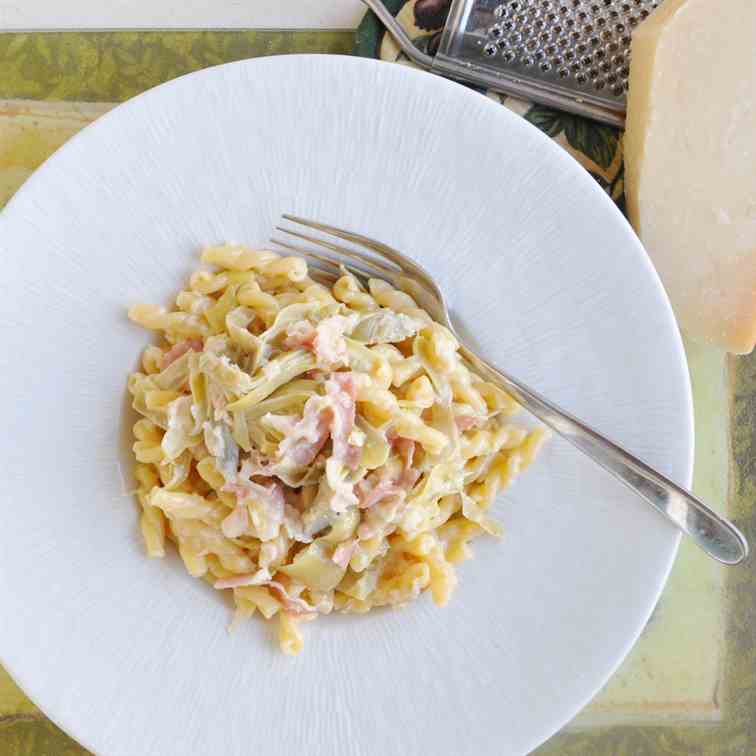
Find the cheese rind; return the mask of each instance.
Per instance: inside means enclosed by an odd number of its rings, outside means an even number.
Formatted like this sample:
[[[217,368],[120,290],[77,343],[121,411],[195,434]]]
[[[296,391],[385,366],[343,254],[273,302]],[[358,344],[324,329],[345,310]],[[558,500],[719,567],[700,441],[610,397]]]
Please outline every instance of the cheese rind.
[[[625,138],[626,192],[629,217],[658,270],[682,329],[695,339],[713,343],[735,353],[750,353],[756,342],[756,2],[752,0],[666,0],[633,34],[627,126]]]

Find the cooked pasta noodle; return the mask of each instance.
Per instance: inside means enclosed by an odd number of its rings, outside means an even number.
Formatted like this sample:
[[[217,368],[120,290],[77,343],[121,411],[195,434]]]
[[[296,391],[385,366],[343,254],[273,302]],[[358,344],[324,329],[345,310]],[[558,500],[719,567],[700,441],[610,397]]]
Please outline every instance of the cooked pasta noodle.
[[[278,615],[280,648],[287,654],[298,653],[304,643],[298,623],[332,611],[363,613],[379,606],[402,606],[427,590],[439,607],[448,603],[457,581],[454,565],[470,556],[469,541],[484,533],[499,535],[502,528],[487,515],[496,497],[533,461],[545,437],[543,429],[530,431],[509,422],[518,406],[501,390],[470,372],[459,355],[455,337],[416,306],[412,298],[381,280],[370,280],[368,290],[347,273],[330,289],[310,279],[304,259],[233,245],[206,248],[201,258],[218,269],[193,273],[188,290],[178,293],[174,312],[155,305],[136,305],[128,312],[133,322],[162,334],[163,344],[144,349],[141,372],[130,374],[128,384],[140,420],[134,425],[134,450],[142,532],[149,557],[164,557],[166,540],[174,542],[188,572],[233,595],[237,621],[259,612],[266,620]]]

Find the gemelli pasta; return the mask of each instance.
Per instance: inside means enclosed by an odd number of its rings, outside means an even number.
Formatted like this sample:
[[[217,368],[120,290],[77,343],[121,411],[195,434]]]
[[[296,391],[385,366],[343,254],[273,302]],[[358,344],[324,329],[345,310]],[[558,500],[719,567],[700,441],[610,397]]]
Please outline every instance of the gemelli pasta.
[[[148,555],[163,558],[168,540],[174,543],[189,574],[233,595],[237,620],[258,614],[278,621],[281,650],[295,655],[303,644],[300,622],[333,612],[363,613],[380,606],[403,606],[428,590],[439,607],[447,604],[456,584],[454,565],[470,557],[469,541],[482,534],[500,535],[500,526],[487,513],[495,499],[532,462],[545,438],[544,429],[528,430],[510,421],[519,408],[507,394],[470,371],[459,355],[455,336],[433,320],[406,294],[375,278],[365,288],[345,270],[330,288],[311,278],[304,259],[233,245],[206,248],[201,259],[217,269],[196,271],[170,310],[154,305],[133,305],[128,314],[135,323],[160,334],[161,343],[144,349],[141,371],[130,374],[128,384],[139,419],[133,429],[141,529]]]

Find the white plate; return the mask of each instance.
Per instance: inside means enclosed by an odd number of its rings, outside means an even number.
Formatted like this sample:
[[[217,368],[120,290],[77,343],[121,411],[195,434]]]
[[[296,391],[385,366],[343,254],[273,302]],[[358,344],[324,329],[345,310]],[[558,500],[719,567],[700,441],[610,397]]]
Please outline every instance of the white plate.
[[[166,84],[114,110],[65,146],[28,181],[0,217],[0,327],[4,424],[0,450],[4,472],[0,575],[0,656],[11,673],[51,718],[92,750],[106,756],[214,754],[519,754],[529,751],[568,721],[601,687],[637,638],[659,596],[676,552],[677,532],[646,505],[558,441],[497,506],[507,530],[503,543],[478,541],[450,607],[440,611],[425,598],[408,608],[360,617],[326,618],[307,626],[307,648],[295,661],[280,654],[264,624],[254,621],[228,636],[229,607],[208,586],[187,576],[175,557],[153,562],[143,557],[135,507],[120,476],[129,440],[121,435],[127,374],[148,338],[125,320],[126,305],[141,301],[167,302],[197,263],[199,246],[229,239],[264,245],[281,212],[288,211],[361,231],[407,252],[436,274],[449,293],[456,316],[488,356],[686,485],[692,466],[691,400],[683,350],[667,300],[647,257],[621,214],[577,163],[534,128],[484,97],[442,79],[398,66],[348,58],[306,56],[265,59],[218,67]]]

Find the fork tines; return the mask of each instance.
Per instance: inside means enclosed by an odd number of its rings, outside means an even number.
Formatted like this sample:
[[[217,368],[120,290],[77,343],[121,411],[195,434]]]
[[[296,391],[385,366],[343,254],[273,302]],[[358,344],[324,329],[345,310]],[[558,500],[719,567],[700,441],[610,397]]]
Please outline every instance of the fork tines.
[[[383,251],[376,249],[376,243],[369,239],[342,229],[284,213],[282,217],[290,226],[279,225],[275,227],[277,231],[289,237],[307,242],[310,246],[292,243],[288,238],[284,239],[273,237],[271,242],[285,249],[301,255],[312,262],[317,267],[332,275],[336,275],[345,270],[363,281],[372,278],[391,278],[398,273],[398,269],[376,259],[368,250]],[[362,249],[358,250],[336,242],[333,238],[351,242]],[[321,236],[316,236],[311,233],[305,233],[303,229],[308,229],[318,232]]]

